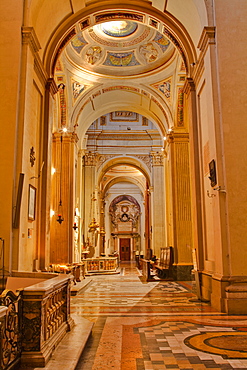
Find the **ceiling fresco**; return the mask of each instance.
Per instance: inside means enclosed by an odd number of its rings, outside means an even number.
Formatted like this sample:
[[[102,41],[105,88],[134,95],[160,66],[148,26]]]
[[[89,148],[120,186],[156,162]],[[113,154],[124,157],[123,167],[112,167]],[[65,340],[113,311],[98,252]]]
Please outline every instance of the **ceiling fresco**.
[[[133,21],[123,20],[121,21],[113,21],[102,23],[77,33],[71,40],[66,49],[66,55],[69,61],[83,70],[92,71],[100,74],[109,75],[114,75],[117,69],[118,75],[126,76],[130,76],[151,71],[165,64],[171,60],[175,52],[175,48],[171,41],[155,29]]]

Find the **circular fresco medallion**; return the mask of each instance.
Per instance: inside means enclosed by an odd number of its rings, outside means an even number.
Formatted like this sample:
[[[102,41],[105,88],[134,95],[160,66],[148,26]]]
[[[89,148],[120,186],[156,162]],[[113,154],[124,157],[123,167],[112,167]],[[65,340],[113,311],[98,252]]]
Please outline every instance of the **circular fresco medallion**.
[[[130,35],[134,33],[138,27],[137,23],[131,21],[123,20],[121,21],[114,21],[103,23],[101,24],[101,28],[103,32],[109,36],[114,37],[125,37]]]

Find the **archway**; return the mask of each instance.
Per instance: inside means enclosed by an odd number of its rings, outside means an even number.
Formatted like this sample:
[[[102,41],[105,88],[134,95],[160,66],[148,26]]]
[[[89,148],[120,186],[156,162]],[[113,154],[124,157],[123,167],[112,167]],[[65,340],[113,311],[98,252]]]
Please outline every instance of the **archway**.
[[[92,198],[103,203],[97,178],[99,172],[104,173],[100,167],[105,161],[106,153],[90,149],[87,132],[92,122],[100,121],[100,127],[94,133],[104,138],[103,122],[107,115],[120,113],[143,116],[148,122],[154,122],[158,133],[160,142],[150,146],[149,151],[138,153],[139,158],[149,157],[144,160],[140,160],[138,166],[150,173],[145,190],[145,199],[151,200],[150,212],[151,216],[146,227],[147,242],[145,248],[152,246],[158,251],[163,245],[172,244],[175,248],[176,262],[191,265],[191,257],[183,243],[191,244],[191,230],[190,193],[189,187],[185,198],[181,196],[185,183],[189,183],[189,139],[187,123],[184,118],[184,84],[191,68],[190,62],[195,59],[193,44],[188,35],[179,22],[171,19],[165,21],[166,16],[159,14],[160,20],[150,22],[151,16],[142,11],[142,15],[138,15],[135,8],[133,15],[129,9],[123,12],[99,12],[88,18],[77,19],[77,23],[72,27],[66,37],[57,44],[56,53],[47,52],[47,67],[50,61],[51,74],[55,71],[55,78],[59,91],[56,99],[58,120],[54,122],[54,152],[58,152],[60,131],[67,128],[70,142],[67,151],[73,151],[73,141],[77,147],[67,166],[67,178],[75,179],[78,189],[83,181],[88,191],[81,197],[72,182],[70,187],[74,193],[67,207],[67,219],[61,226],[66,229],[73,221],[76,208],[84,210],[83,233],[77,237],[77,248],[71,231],[65,239],[64,248],[69,244],[74,246],[69,254],[69,259],[80,258],[80,247],[84,242],[88,221],[86,215],[92,207],[100,212],[99,206],[92,206]],[[135,25],[135,32],[124,36],[124,42],[120,43],[97,27],[106,24],[109,20],[129,22]],[[178,161],[183,162],[185,157],[188,165],[180,176],[177,172],[181,167],[174,167]],[[119,163],[116,154],[108,150],[107,155],[113,156],[112,165]],[[180,222],[180,213],[186,207],[187,217]],[[60,225],[53,221],[52,230],[62,230]],[[134,154],[129,153],[125,163],[129,163]],[[57,240],[57,232],[51,231],[51,238]],[[145,133],[153,141],[149,126]],[[131,131],[134,124],[131,120],[127,130]],[[77,161],[77,169],[73,169],[73,161]],[[65,199],[71,197],[71,192],[64,195]],[[81,167],[85,168],[83,174],[79,176]],[[170,27],[173,23],[174,29],[172,34]],[[182,235],[177,229],[183,230]],[[61,245],[62,241],[56,241]],[[122,155],[126,156],[125,150]]]

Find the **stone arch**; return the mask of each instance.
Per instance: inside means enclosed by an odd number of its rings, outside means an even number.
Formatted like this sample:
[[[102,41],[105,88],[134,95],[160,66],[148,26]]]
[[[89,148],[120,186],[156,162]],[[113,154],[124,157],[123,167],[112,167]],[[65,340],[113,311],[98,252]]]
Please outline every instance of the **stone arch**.
[[[92,122],[101,116],[117,109],[120,110],[129,110],[143,115],[156,124],[161,136],[165,136],[168,129],[172,126],[173,118],[170,109],[167,104],[158,94],[153,91],[149,91],[145,88],[141,89],[129,84],[125,84],[124,86],[113,85],[103,89],[95,88],[90,95],[88,94],[81,100],[73,114],[71,120],[77,133],[79,138],[84,137],[86,131]]]
[[[97,182],[99,187],[103,177],[108,170],[117,165],[128,165],[133,167],[137,169],[141,172],[142,172],[145,177],[148,184],[149,186],[151,182],[151,177],[149,169],[147,167],[144,162],[137,158],[123,156],[121,157],[115,157],[110,159],[102,164],[102,165],[98,172],[98,180]]]
[[[122,195],[115,197],[112,201],[110,205],[110,207],[114,207],[117,204],[125,200],[130,202],[134,204],[138,207],[139,211],[141,210],[140,204],[138,202],[133,196],[124,194],[125,195]]]
[[[105,194],[109,188],[110,190],[110,187],[120,182],[121,182],[125,181],[133,184],[137,186],[141,191],[143,195],[145,190],[140,182],[134,178],[128,177],[119,177],[114,179],[113,179],[107,183],[104,189],[103,190]]]

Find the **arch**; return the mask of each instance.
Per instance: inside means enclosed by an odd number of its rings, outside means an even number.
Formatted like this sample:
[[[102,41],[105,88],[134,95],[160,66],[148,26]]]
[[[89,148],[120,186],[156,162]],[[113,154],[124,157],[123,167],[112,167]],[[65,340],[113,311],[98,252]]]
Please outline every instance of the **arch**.
[[[80,100],[75,109],[71,118],[71,124],[74,123],[74,127],[77,132],[79,138],[83,138],[90,124],[102,115],[109,113],[115,110],[129,110],[140,114],[146,117],[151,121],[156,124],[161,136],[163,137],[172,125],[173,119],[170,109],[165,101],[154,91],[145,87],[142,88],[136,87],[128,83],[123,86],[115,85],[107,86],[100,89],[96,87],[87,94]],[[81,123],[82,118],[83,122]]]
[[[132,196],[131,195],[127,195],[123,194],[125,195],[121,195],[114,198],[111,203],[109,207],[110,208],[114,208],[115,205],[125,200],[130,202],[136,205],[137,206],[139,211],[141,211],[141,209],[140,205],[136,199]]]
[[[103,190],[104,195],[107,191],[109,189],[114,185],[120,182],[127,182],[131,183],[135,185],[142,191],[142,195],[143,195],[145,190],[140,182],[133,177],[134,178],[128,177],[118,177],[109,181],[105,186]]]
[[[98,172],[98,182],[97,180],[98,186],[99,186],[106,172],[113,167],[117,165],[128,165],[133,167],[137,169],[141,172],[142,172],[145,177],[148,184],[149,186],[151,182],[150,173],[150,172],[147,166],[144,162],[142,162],[137,158],[133,158],[132,156],[126,157],[127,156],[124,156],[120,157],[115,157],[108,160],[104,162]]]
[[[67,43],[76,34],[76,27],[84,29],[92,26],[97,23],[97,16],[101,15],[107,11],[112,12],[113,8],[115,12],[122,11],[127,11],[131,14],[139,14],[143,15],[143,20],[163,33],[170,38],[182,55],[187,67],[188,74],[190,77],[191,68],[191,64],[197,60],[196,50],[192,40],[189,34],[183,25],[173,16],[169,12],[164,13],[150,5],[150,3],[143,1],[141,5],[130,1],[123,4],[112,2],[99,1],[97,4],[97,12],[95,12],[95,4],[88,4],[85,9],[74,14],[68,18],[56,29],[49,42],[44,53],[44,65],[49,77],[53,77],[55,63],[57,58]]]

